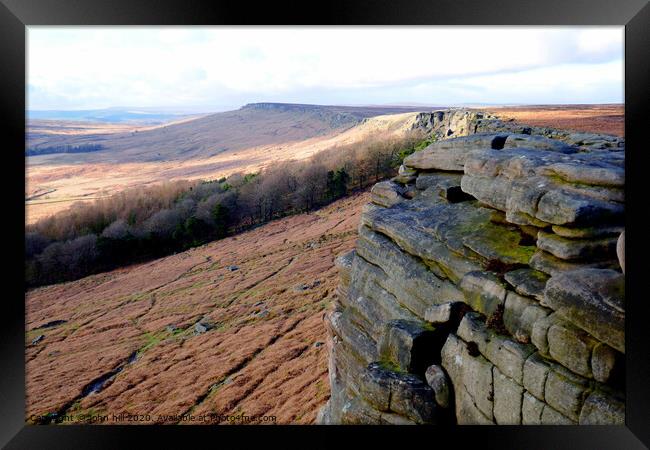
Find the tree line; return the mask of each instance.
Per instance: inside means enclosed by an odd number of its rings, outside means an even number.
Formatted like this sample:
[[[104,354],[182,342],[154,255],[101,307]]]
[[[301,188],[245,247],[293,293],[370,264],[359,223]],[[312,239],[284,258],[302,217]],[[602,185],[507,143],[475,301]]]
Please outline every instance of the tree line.
[[[382,179],[394,176],[404,157],[428,145],[432,139],[415,130],[400,138],[376,137],[357,144],[329,148],[306,160],[276,163],[258,173],[233,175],[213,181],[174,181],[152,186],[132,188],[107,198],[98,199],[91,203],[77,203],[70,208],[26,227],[25,247],[27,288],[77,279],[91,274],[185,250],[287,215],[313,210],[345,196],[351,191],[362,189]]]

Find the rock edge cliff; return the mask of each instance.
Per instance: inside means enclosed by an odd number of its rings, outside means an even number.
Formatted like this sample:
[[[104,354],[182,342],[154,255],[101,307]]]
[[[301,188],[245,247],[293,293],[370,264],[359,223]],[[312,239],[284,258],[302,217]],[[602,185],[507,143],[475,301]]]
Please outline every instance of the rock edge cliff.
[[[432,145],[406,158],[396,178],[374,185],[370,204],[364,206],[356,249],[337,258],[340,277],[336,307],[327,315],[331,398],[319,414],[318,423],[342,424],[624,424],[624,262],[623,232],[625,139],[606,135],[578,133],[506,122],[485,113],[460,109],[420,113],[414,125],[438,139]]]

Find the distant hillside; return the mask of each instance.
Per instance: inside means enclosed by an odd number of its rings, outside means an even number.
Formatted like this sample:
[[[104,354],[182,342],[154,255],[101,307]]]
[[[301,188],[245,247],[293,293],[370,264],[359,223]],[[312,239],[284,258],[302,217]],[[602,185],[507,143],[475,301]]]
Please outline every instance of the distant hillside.
[[[104,150],[86,154],[58,154],[31,158],[30,164],[57,163],[115,163],[173,161],[212,157],[226,151],[300,141],[344,130],[354,126],[366,118],[389,113],[416,111],[418,108],[394,107],[348,107],[269,103],[248,104],[239,110],[213,114],[185,122],[172,124],[148,130],[123,133],[77,135],[44,133],[29,133],[27,147],[36,152],[40,147],[101,145]]]
[[[77,147],[92,145],[104,145],[101,151],[71,154],[45,154],[27,157],[26,197],[27,201],[27,222],[30,223],[65,209],[75,202],[110,196],[127,188],[180,179],[216,179],[238,172],[251,173],[276,162],[303,159],[330,148],[352,145],[382,136],[398,138],[414,127],[418,113],[414,112],[368,116],[402,108],[369,108],[321,107],[306,105],[259,104],[245,106],[240,110],[149,128],[135,127],[128,131],[105,127],[83,128],[69,122],[57,130],[56,125],[40,127],[43,137],[38,149]],[[194,151],[184,151],[189,147],[195,146]],[[93,130],[105,130],[94,134]]]
[[[323,113],[347,115],[351,115],[358,119],[373,117],[381,115],[427,110],[431,108],[420,105],[412,106],[403,106],[399,105],[393,106],[348,106],[326,105],[297,104],[291,103],[274,103],[263,102],[247,104],[240,109],[249,109],[273,111],[290,111],[308,113]]]

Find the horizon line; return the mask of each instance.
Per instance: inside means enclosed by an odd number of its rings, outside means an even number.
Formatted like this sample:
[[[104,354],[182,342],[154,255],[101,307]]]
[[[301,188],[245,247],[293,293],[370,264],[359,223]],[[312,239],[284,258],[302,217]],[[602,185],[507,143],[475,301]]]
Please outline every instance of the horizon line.
[[[349,104],[342,103],[338,104],[307,103],[264,101],[258,102],[251,102],[243,104],[233,110],[240,109],[247,106],[265,104],[304,106],[355,107],[377,108],[386,107],[408,108],[421,107],[427,108],[434,107],[471,107],[475,106],[486,107],[506,107],[529,106],[586,106],[609,105],[624,105],[626,102],[562,103],[485,103],[481,102],[471,103],[467,102],[463,103],[437,104],[405,103],[381,103],[375,104],[371,103]],[[143,112],[170,110],[169,114],[181,114],[170,111],[186,109],[205,109],[205,106],[197,106],[192,106],[177,107],[169,106],[115,106],[84,108],[76,108],[72,109],[60,108],[32,109],[26,108],[25,112],[49,112],[54,111],[58,112],[62,111],[71,112],[91,111],[124,110],[135,110],[139,109]]]

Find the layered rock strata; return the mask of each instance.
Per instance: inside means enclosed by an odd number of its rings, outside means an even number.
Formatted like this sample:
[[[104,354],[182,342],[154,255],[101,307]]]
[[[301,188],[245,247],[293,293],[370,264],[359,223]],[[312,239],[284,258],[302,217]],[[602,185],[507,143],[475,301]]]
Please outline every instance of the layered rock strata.
[[[420,124],[439,140],[406,158],[397,178],[374,185],[371,194],[372,202],[364,207],[356,249],[336,259],[340,274],[339,296],[334,310],[328,315],[331,399],[319,414],[319,423],[434,424],[624,424],[624,278],[619,261],[624,212],[624,141],[620,138],[524,127],[476,112],[440,111],[421,116]]]

